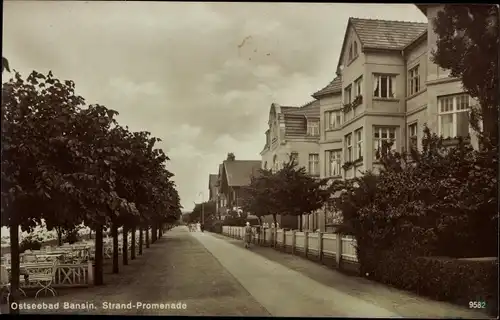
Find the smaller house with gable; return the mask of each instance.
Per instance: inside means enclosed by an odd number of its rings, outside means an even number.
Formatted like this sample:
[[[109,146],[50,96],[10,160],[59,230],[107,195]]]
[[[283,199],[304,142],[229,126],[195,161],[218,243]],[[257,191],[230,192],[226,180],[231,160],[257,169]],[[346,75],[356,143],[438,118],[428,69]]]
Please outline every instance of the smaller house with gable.
[[[219,165],[218,183],[217,183],[219,197],[218,195],[217,208],[222,220],[230,210],[239,210],[243,203],[242,202],[246,195],[245,192],[244,187],[249,186],[251,182],[251,177],[257,175],[261,165],[261,161],[257,160],[236,160],[233,154],[230,153],[225,161]]]

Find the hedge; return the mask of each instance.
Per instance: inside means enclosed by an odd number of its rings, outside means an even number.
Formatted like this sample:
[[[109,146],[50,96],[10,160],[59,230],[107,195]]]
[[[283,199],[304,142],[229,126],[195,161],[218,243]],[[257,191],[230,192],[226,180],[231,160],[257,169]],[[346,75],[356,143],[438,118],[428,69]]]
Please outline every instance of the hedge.
[[[498,261],[463,260],[444,257],[420,257],[412,258],[408,257],[402,258],[386,253],[374,270],[373,279],[400,289],[407,290],[437,300],[450,302],[462,306],[468,307],[470,301],[486,301],[487,312],[495,316],[498,310]]]

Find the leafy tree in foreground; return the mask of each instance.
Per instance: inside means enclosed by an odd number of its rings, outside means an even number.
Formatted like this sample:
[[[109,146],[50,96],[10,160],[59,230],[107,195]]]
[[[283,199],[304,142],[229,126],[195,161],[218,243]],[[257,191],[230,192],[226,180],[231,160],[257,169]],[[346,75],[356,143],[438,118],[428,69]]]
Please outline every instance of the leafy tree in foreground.
[[[276,225],[276,216],[279,211],[279,205],[274,194],[278,191],[276,182],[274,178],[276,177],[271,170],[264,169],[260,169],[257,175],[251,177],[251,182],[249,186],[245,187],[245,192],[247,196],[243,200],[242,210],[258,217],[261,225],[261,219],[263,216],[272,215]]]
[[[383,266],[380,262],[389,259],[409,259],[413,257],[433,255],[459,257],[492,256],[497,252],[495,238],[497,234],[498,217],[497,212],[497,177],[489,162],[493,158],[488,154],[491,150],[475,150],[461,140],[457,147],[448,148],[443,145],[443,140],[425,128],[422,151],[414,152],[411,161],[407,161],[408,157],[387,151],[380,154],[383,167],[378,175],[368,173],[361,177],[350,180],[336,182],[333,188],[342,194],[337,204],[342,213],[348,231],[353,233],[356,238],[358,255],[363,274],[367,273],[376,277],[384,275]]]
[[[499,13],[496,5],[485,5],[472,4],[466,5],[446,4],[433,21],[434,31],[438,36],[436,49],[433,53],[433,61],[443,68],[451,71],[451,76],[461,79],[464,89],[474,98],[478,99],[480,108],[473,111],[472,123],[477,132],[481,132],[477,120],[482,120],[484,137],[487,141],[482,142],[488,146],[496,146],[498,137],[498,110],[499,106],[498,93],[498,73],[499,23],[498,19]]]
[[[275,178],[279,187],[276,195],[280,210],[278,214],[285,215],[290,215],[299,217],[299,226],[301,232],[302,230],[302,215],[309,214],[322,208],[326,202],[330,197],[330,193],[327,187],[328,179],[320,179],[310,176],[304,167],[298,167],[297,163],[292,157],[288,162],[284,164],[283,168],[278,171]]]

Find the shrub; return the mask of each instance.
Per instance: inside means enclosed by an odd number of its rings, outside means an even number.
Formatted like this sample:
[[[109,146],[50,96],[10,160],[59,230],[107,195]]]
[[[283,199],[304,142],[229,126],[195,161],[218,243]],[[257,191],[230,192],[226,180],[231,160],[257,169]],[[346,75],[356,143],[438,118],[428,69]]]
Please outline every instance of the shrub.
[[[497,310],[498,293],[497,289],[498,279],[498,265],[496,261],[473,261],[442,257],[415,257],[411,258],[399,256],[393,252],[389,253],[386,252],[375,268],[373,275],[373,279],[397,288],[410,291],[438,300],[451,302],[463,306],[468,306],[469,301],[486,301],[487,312],[494,314]]]
[[[42,240],[37,237],[30,234],[21,241],[20,246],[20,253],[22,253],[26,251],[27,250],[40,250],[42,246]]]
[[[73,228],[75,229],[67,230],[65,233],[64,239],[63,242],[72,244],[78,242],[79,240],[79,228]]]

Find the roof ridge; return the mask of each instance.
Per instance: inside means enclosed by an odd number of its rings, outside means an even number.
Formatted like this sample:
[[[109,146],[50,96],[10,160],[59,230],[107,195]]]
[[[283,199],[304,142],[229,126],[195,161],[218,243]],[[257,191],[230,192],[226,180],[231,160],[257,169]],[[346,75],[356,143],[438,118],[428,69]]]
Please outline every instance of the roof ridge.
[[[311,105],[312,104],[317,101],[319,100],[315,99],[313,100],[312,100],[303,105],[299,107],[301,109]]]
[[[393,20],[379,19],[363,18],[353,17],[349,17],[349,19],[356,20],[374,21],[392,22],[410,23],[423,24],[429,24],[426,22],[408,21],[404,20]]]

